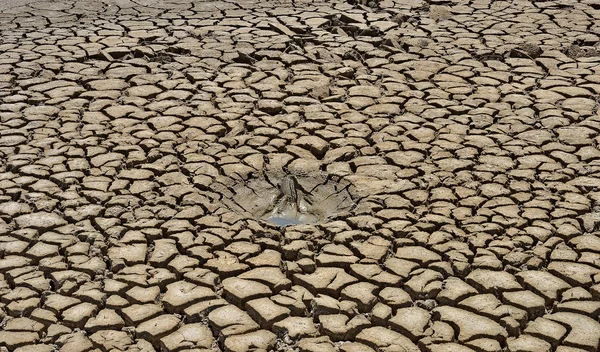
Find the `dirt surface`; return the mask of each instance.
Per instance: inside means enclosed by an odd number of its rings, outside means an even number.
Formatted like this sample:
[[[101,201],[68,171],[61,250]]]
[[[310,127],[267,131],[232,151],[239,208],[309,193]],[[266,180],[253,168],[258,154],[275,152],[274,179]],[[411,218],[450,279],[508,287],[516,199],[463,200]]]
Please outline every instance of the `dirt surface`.
[[[335,1],[25,1],[0,1],[0,351],[288,351],[307,352],[598,351],[600,343],[600,118],[598,108],[600,57],[597,52],[600,6],[598,1],[369,1],[358,3]],[[226,207],[240,185],[247,185],[265,170],[287,174],[320,173],[347,184],[356,208],[317,224],[276,228]]]

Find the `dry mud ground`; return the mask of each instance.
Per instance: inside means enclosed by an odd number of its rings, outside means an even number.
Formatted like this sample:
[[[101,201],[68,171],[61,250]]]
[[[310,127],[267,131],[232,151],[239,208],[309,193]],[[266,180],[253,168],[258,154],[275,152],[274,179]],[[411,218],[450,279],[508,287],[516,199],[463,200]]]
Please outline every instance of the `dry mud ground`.
[[[28,1],[3,1],[0,6],[0,351],[298,351],[305,352],[598,351],[600,342],[600,118],[598,114],[600,1],[384,1],[355,4],[338,1]],[[279,229],[230,209],[224,203],[266,170],[277,175],[320,173],[333,182],[347,183],[355,208],[316,224]]]

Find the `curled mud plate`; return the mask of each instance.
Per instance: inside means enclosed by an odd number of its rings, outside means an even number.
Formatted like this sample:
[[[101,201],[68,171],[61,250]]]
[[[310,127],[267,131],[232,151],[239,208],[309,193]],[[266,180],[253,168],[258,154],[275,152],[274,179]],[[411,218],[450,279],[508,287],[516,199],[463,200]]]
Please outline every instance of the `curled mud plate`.
[[[280,227],[303,224],[317,224],[326,222],[330,219],[349,212],[354,208],[356,204],[348,190],[349,183],[337,180],[336,177],[322,173],[286,175],[265,173],[253,179],[243,182],[233,187],[232,195],[223,199],[223,203],[232,210],[245,216]],[[285,177],[295,177],[298,199],[296,204],[285,197],[280,186]]]

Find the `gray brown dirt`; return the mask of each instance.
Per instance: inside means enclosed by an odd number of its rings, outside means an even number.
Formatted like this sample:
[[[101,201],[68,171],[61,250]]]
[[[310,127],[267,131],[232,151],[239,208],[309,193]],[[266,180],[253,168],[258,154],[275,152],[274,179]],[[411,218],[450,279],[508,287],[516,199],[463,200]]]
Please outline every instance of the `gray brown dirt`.
[[[123,0],[1,1],[0,12],[0,351],[203,351],[393,352],[400,351],[598,351],[600,347],[600,55],[598,50],[600,5],[597,1],[382,0],[378,1],[187,1]],[[318,223],[276,228],[227,204],[263,173],[322,174],[346,185],[355,207]]]

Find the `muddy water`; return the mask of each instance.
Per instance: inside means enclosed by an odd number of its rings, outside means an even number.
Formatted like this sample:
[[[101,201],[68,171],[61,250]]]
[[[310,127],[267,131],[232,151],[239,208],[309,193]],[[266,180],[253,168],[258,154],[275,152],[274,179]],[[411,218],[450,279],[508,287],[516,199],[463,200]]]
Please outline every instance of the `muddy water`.
[[[310,206],[302,200],[298,210],[294,204],[288,203],[280,208],[276,207],[269,213],[265,214],[262,218],[278,226],[283,227],[291,225],[306,224],[315,224],[319,222],[319,218],[315,215],[309,212]]]

